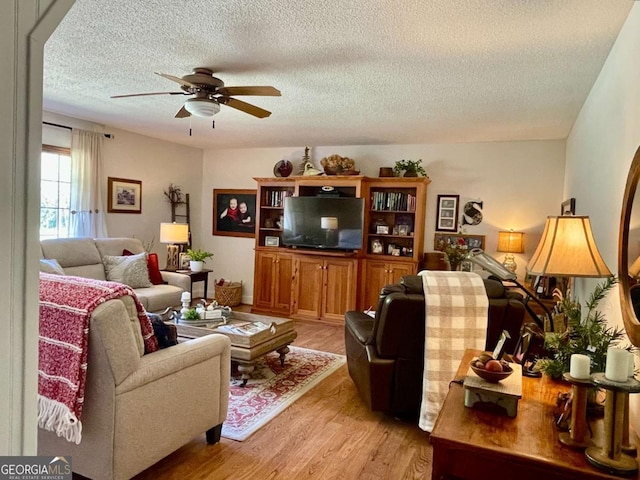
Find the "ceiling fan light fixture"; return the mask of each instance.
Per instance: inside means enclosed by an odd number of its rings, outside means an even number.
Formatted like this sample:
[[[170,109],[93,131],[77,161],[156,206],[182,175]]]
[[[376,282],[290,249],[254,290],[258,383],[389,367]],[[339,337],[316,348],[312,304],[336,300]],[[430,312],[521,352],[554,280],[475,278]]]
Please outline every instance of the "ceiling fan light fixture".
[[[220,107],[219,103],[214,100],[203,98],[193,98],[186,101],[184,107],[191,115],[199,117],[210,117],[215,115],[220,111]]]

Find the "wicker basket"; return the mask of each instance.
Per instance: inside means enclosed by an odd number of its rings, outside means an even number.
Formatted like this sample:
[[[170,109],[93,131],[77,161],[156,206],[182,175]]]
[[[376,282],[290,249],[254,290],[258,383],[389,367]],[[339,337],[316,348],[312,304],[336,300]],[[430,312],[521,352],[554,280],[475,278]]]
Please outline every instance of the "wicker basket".
[[[231,282],[222,286],[215,284],[215,298],[216,302],[220,305],[233,307],[238,305],[241,303],[242,293],[242,282]]]

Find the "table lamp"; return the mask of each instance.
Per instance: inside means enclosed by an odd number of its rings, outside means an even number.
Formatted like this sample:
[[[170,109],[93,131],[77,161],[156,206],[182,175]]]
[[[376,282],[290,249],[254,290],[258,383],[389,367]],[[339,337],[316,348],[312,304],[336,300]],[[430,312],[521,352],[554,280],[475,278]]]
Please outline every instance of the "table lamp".
[[[325,245],[330,246],[336,246],[338,243],[338,217],[321,217],[321,229],[325,230],[325,234],[326,238]]]
[[[512,231],[500,231],[498,234],[498,242],[497,251],[506,253],[505,258],[502,265],[509,270],[515,273],[517,266],[513,253],[524,253],[524,244],[523,240],[524,234],[523,232],[516,232]]]
[[[176,223],[161,223],[160,228],[160,243],[167,243],[167,255],[166,270],[174,271],[178,269],[178,256],[180,249],[179,244],[186,244],[189,240],[189,225]]]
[[[542,237],[526,268],[528,273],[532,275],[559,277],[609,277],[611,273],[601,256],[596,245],[588,216],[548,216]]]

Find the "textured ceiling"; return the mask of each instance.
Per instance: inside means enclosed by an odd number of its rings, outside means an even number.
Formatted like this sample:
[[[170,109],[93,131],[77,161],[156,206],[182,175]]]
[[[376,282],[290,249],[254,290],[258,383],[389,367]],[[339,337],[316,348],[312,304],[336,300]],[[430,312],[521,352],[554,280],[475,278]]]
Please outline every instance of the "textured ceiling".
[[[566,138],[634,1],[628,0],[418,0],[395,2],[384,0],[301,1],[297,0],[109,0],[78,0],[45,47],[44,109],[126,130],[202,148],[434,143],[552,139]],[[178,85],[152,73],[157,71],[182,77],[197,66],[211,67],[227,86],[273,85],[282,91],[282,97],[237,97],[273,112],[270,118],[259,119],[225,106],[215,118],[215,129],[211,129],[211,119],[173,119],[187,97],[170,95],[109,99],[111,95],[145,92],[179,91]]]

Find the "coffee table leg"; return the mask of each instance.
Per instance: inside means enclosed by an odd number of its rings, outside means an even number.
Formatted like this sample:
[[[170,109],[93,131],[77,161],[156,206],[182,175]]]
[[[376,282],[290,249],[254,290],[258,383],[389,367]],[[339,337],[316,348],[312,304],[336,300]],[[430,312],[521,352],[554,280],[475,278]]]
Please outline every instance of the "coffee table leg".
[[[279,359],[280,357],[280,362],[281,366],[284,366],[285,359],[285,355],[290,352],[290,350],[286,344],[285,346],[280,348],[275,351],[280,354]]]
[[[250,364],[244,364],[240,363],[239,365],[238,363],[238,370],[241,374],[242,383],[241,386],[242,387],[246,386],[248,379],[250,379],[250,375],[254,370],[254,365]]]

